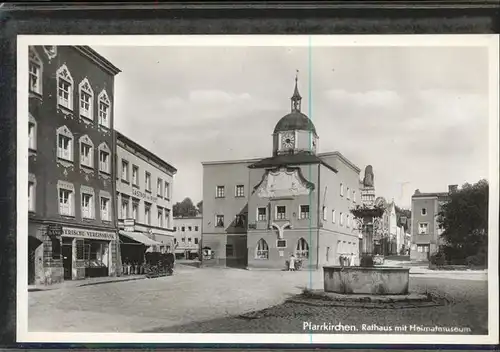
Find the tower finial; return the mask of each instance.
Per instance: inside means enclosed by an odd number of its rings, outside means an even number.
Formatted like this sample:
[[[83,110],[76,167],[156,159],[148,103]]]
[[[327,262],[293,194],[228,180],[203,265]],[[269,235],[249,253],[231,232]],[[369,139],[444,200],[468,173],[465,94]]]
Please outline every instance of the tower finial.
[[[297,69],[296,68],[295,85],[294,92],[292,97],[291,98],[291,107],[292,111],[300,111],[301,105],[301,101],[302,97],[300,95],[298,88],[298,76],[299,70]]]

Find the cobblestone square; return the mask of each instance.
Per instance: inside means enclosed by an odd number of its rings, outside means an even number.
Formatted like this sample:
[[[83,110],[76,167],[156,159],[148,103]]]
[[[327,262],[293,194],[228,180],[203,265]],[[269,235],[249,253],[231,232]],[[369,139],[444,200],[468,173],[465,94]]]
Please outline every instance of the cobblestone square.
[[[449,275],[427,274],[411,275],[411,291],[430,292],[446,299],[447,303],[440,307],[404,309],[367,309],[336,307],[325,308],[283,303],[287,298],[300,293],[304,287],[322,288],[322,273],[305,271],[294,272],[276,271],[253,271],[233,269],[201,269],[179,266],[174,276],[79,287],[69,286],[47,291],[29,292],[29,331],[60,332],[136,332],[221,333],[225,332],[252,333],[304,333],[303,322],[310,322],[314,324],[339,323],[356,326],[377,324],[381,326],[392,326],[413,324],[469,327],[472,334],[482,334],[487,332],[487,281],[482,273]],[[271,308],[260,319],[241,319],[240,314]]]

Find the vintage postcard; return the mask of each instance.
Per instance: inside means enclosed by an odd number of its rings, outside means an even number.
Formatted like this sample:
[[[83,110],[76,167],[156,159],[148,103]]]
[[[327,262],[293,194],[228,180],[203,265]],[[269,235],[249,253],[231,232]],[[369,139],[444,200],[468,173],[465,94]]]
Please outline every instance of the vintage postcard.
[[[409,36],[343,36],[18,36],[18,342],[305,343],[485,344],[498,342],[498,146],[499,47],[497,35]]]

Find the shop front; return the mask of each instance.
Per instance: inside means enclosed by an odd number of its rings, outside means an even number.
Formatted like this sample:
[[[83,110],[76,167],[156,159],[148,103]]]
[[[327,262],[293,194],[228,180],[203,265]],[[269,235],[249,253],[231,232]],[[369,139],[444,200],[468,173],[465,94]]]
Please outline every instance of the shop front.
[[[93,277],[115,276],[116,272],[118,255],[117,244],[117,236],[115,232],[80,228],[66,227],[62,227],[61,246],[62,261],[64,273],[64,280],[75,280]]]
[[[156,247],[160,247],[161,243],[153,240],[141,232],[120,230],[119,233],[120,237],[121,259],[123,267],[123,271],[124,275],[143,274],[143,268],[145,260],[145,253]]]

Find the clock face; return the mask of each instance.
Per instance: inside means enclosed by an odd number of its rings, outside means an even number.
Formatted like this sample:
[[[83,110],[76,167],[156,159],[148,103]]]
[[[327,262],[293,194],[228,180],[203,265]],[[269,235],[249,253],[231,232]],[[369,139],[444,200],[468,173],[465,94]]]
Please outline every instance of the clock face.
[[[287,132],[282,135],[282,148],[288,149],[290,148],[294,148],[295,144],[295,134],[293,133]]]

